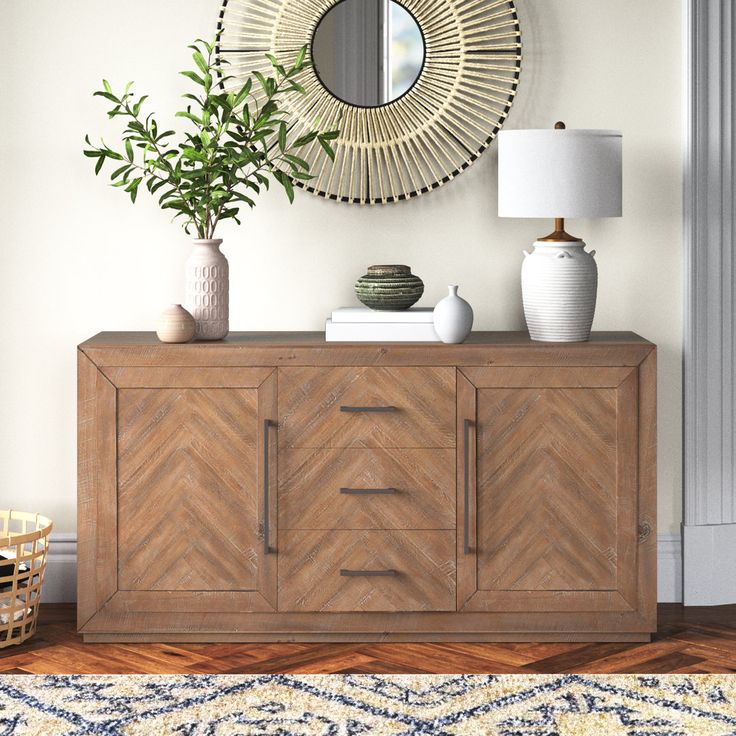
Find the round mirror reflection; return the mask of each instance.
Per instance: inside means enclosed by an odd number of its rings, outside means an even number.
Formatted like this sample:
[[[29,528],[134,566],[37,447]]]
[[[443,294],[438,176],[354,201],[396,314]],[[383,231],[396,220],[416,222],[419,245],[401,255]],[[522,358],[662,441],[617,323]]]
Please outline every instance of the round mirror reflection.
[[[376,107],[395,101],[409,91],[418,79],[424,65],[425,49],[422,33],[414,17],[400,4],[391,0],[342,0],[323,15],[316,29],[312,42],[312,57],[316,73],[324,85],[333,95],[350,104],[363,107]]]

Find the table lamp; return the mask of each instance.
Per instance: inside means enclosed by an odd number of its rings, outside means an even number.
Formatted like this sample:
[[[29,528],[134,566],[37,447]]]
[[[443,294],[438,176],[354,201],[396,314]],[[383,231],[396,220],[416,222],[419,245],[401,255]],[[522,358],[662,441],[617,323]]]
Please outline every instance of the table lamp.
[[[554,129],[502,131],[498,136],[499,186],[498,213],[500,217],[536,218],[555,218],[555,232],[537,240],[531,253],[524,251],[525,258],[522,268],[522,292],[525,317],[532,340],[552,342],[574,342],[588,340],[595,312],[598,274],[593,251],[587,252],[583,240],[565,232],[565,218],[619,217],[622,213],[622,133],[609,130],[569,130],[559,121]]]

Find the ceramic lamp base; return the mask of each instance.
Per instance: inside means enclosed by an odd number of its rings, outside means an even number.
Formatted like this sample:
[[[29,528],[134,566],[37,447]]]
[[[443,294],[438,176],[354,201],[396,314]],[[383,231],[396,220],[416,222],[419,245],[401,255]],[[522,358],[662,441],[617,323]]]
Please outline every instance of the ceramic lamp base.
[[[588,341],[595,312],[598,274],[594,256],[596,251],[586,252],[584,241],[535,241],[533,253],[524,252],[525,257],[522,269],[522,292],[525,316],[531,340],[547,342],[575,342]]]

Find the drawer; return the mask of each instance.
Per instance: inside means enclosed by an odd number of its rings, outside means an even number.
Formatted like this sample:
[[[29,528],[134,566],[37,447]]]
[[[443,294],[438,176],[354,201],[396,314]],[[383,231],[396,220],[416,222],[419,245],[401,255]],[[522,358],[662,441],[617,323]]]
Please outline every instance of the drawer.
[[[279,457],[279,482],[278,501],[280,529],[454,529],[456,524],[455,509],[456,502],[455,451],[451,449],[432,449],[426,450],[389,448],[385,449],[334,449],[330,450],[284,449]]]
[[[381,612],[404,611],[448,611],[456,609],[455,531],[297,531],[283,531],[280,537],[279,564],[279,610],[293,612]]]
[[[456,372],[454,368],[414,368],[352,367],[330,368],[295,367],[279,369],[279,435],[282,446],[323,448],[354,447],[390,447],[423,448],[455,446],[455,418]]]

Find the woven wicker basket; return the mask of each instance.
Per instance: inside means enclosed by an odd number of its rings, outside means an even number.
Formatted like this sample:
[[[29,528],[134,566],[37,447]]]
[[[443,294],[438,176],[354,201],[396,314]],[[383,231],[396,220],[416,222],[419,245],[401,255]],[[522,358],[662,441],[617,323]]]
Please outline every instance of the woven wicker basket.
[[[3,567],[0,573],[0,648],[22,643],[35,633],[47,555],[49,535],[53,524],[47,517],[36,514],[0,509],[0,556],[12,558],[0,561]]]

